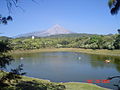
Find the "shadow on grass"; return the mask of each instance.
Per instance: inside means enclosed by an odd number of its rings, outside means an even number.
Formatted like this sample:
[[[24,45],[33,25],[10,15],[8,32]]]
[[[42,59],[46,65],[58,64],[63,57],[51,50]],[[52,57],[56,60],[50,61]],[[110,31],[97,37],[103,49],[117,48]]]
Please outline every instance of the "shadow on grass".
[[[65,86],[63,85],[56,85],[51,83],[47,84],[49,83],[45,84],[47,83],[43,84],[45,83],[38,83],[38,82],[34,80],[32,81],[23,81],[19,82],[16,86],[16,90],[65,90]]]

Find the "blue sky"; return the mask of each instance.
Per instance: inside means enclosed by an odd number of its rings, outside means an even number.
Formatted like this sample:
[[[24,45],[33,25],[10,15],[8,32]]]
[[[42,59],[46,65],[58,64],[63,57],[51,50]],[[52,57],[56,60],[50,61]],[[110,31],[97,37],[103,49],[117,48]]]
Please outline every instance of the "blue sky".
[[[17,8],[13,8],[11,15],[13,16],[13,21],[8,23],[8,25],[4,25],[0,24],[0,32],[4,33],[0,35],[13,36],[15,36],[20,34],[32,32],[36,31],[40,31],[45,30],[49,28],[55,24],[59,24],[65,28],[74,32],[82,33],[99,34],[107,34],[111,33],[113,34],[117,33],[117,29],[120,28],[120,13],[118,13],[118,15],[111,16],[109,8],[107,4],[108,0],[35,0],[39,3],[37,5],[29,0],[20,0],[22,1],[18,4],[26,11],[22,11],[21,9]],[[5,16],[8,15],[9,15],[7,10],[5,6],[5,0],[2,0],[0,4],[0,8],[1,14]]]

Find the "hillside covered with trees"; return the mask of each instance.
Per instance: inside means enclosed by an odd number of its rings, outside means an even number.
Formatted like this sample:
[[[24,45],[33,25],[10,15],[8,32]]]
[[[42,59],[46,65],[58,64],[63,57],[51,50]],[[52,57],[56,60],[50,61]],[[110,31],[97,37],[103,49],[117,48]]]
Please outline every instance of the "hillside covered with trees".
[[[35,39],[30,38],[32,37],[26,38],[21,38],[9,39],[12,47],[13,47],[14,50],[30,50],[34,49],[47,48],[77,48],[92,49],[110,49],[108,50],[120,49],[120,35],[118,34],[114,34],[116,35],[85,35],[81,37],[82,36],[76,35],[78,36],[62,35],[61,37],[61,35],[50,37],[46,37],[42,38],[38,37],[35,37]]]

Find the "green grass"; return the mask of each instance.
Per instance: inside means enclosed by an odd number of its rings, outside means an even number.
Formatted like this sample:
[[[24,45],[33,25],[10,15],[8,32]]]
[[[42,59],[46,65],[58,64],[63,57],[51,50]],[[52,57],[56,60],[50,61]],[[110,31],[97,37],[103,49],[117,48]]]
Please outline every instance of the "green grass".
[[[0,86],[0,89],[5,90],[110,90],[106,88],[103,88],[94,84],[84,83],[74,82],[60,83],[51,82],[48,80],[46,80],[35,78],[24,76],[23,75],[21,80],[20,78],[17,83],[16,81],[15,83],[14,79],[10,85],[8,82],[5,82],[9,84],[9,86],[7,87],[1,88]],[[2,76],[2,73],[0,73],[0,76]]]
[[[83,83],[74,82],[70,82],[62,84],[66,86],[66,90],[108,90],[110,89],[103,88],[93,84]]]
[[[37,81],[37,83],[41,83],[45,85],[50,85],[51,84],[55,86],[56,85],[64,85],[66,89],[64,90],[108,90],[110,89],[104,88],[103,88],[94,84],[84,83],[75,82],[61,83],[50,82],[49,80],[45,80],[36,78],[32,78],[23,76],[22,81]],[[49,89],[52,90],[58,90],[56,89],[52,88],[54,89]],[[48,86],[46,87],[51,87],[49,86]],[[62,89],[61,88],[61,90],[62,90]]]
[[[120,56],[120,50],[113,50],[101,49],[92,50],[94,49],[88,49],[74,48],[46,48],[42,49],[30,50],[18,50],[10,52],[10,54],[17,54],[26,53],[30,53],[43,52],[61,52],[59,51],[68,52],[78,52],[92,54],[98,54],[103,55],[116,56]]]
[[[48,84],[59,85],[63,85],[67,88],[64,90],[110,90],[106,88],[103,88],[94,84],[84,83],[75,82],[61,83],[50,82],[49,80],[45,80],[36,78],[32,78],[24,76],[23,76],[22,80],[25,81],[33,81],[34,80],[38,82],[39,83]],[[56,90],[57,90],[57,89],[56,88]]]
[[[75,82],[59,83],[51,82],[49,80],[45,80],[36,78],[32,78],[24,76],[23,79],[25,81],[30,81],[35,80],[39,82],[40,83],[51,83],[56,84],[65,85],[66,89],[67,90],[108,90],[110,89],[104,88],[103,88],[94,84],[87,83]]]

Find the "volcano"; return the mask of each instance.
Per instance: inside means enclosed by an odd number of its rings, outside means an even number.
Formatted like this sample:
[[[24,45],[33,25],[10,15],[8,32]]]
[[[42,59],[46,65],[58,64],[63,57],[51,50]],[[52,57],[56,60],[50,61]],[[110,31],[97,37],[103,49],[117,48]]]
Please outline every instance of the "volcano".
[[[33,32],[20,35],[16,36],[19,37],[29,37],[33,36],[40,37],[44,37],[53,35],[66,34],[70,34],[74,32],[72,32],[69,30],[68,30],[61,26],[57,24],[55,25],[50,28],[46,30],[42,31]]]

